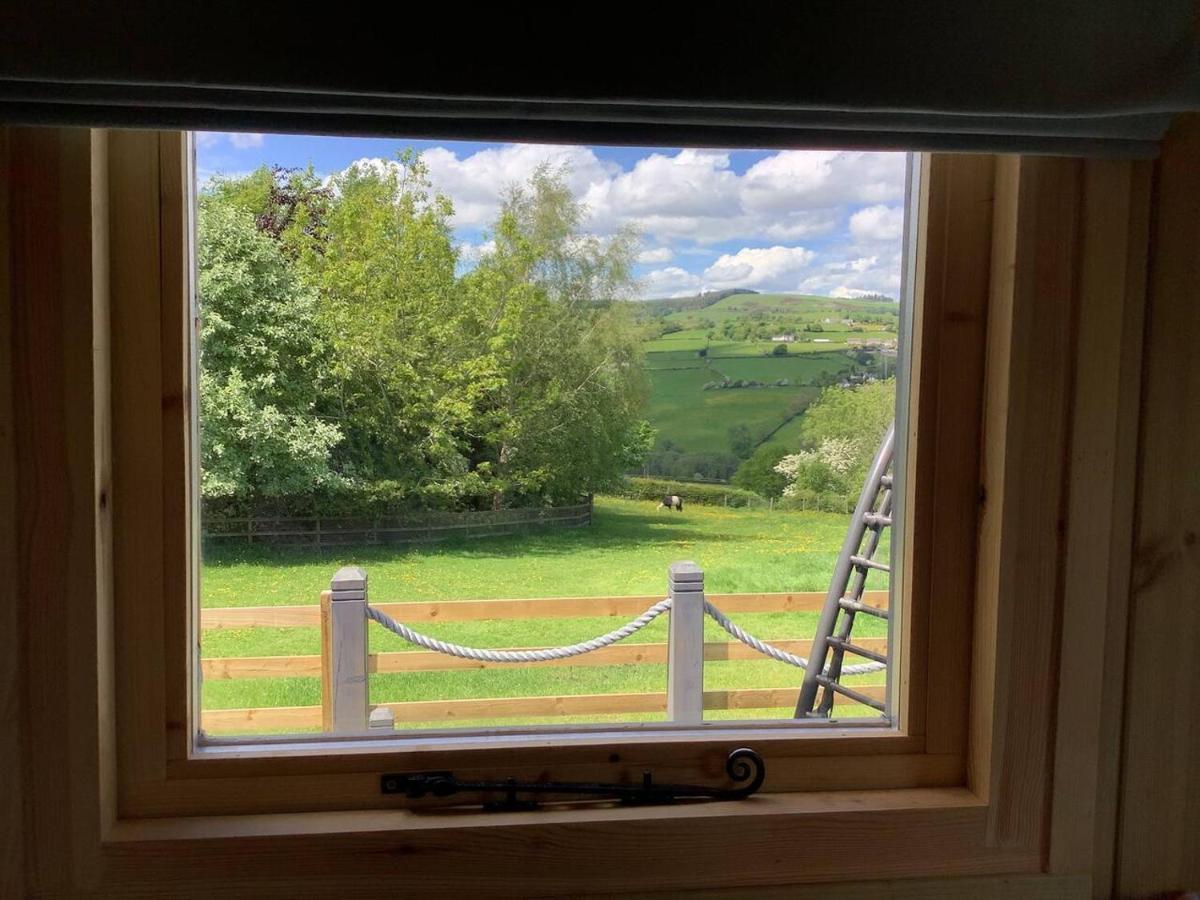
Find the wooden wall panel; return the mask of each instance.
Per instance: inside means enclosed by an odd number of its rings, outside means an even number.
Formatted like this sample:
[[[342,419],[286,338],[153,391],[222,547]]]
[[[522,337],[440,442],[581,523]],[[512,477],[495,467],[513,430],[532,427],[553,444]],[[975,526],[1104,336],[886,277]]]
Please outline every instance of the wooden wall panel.
[[[0,896],[19,896],[24,889],[24,861],[23,784],[24,670],[23,643],[20,639],[20,604],[16,602],[0,603],[0,719],[5,725],[0,731],[0,772],[5,773],[5,789],[0,792]],[[0,571],[6,579],[15,578],[17,563],[17,488],[13,399],[12,338],[13,315],[9,259],[10,237],[10,161],[9,150],[11,131],[0,126]]]
[[[1110,893],[1116,789],[1116,762],[1120,744],[1120,706],[1123,695],[1125,635],[1132,539],[1132,522],[1150,192],[1152,163],[1092,159],[1084,163],[1075,334],[1076,344],[1064,566],[1063,621],[1056,737],[1050,864],[1052,872],[1093,873],[1096,897]]]
[[[904,598],[924,598],[924,604],[903,603],[900,677],[912,676],[901,688],[910,701],[906,732],[925,735],[930,753],[965,753],[969,680],[955,674],[969,671],[972,587],[975,578],[979,443],[995,165],[994,156],[935,154],[929,158],[922,185],[927,205],[919,236],[915,310],[921,326],[915,329],[912,354],[916,390],[910,400],[908,484],[908,521],[928,521],[928,529],[913,529],[904,570]],[[930,684],[936,685],[936,700],[927,707],[920,702]],[[906,664],[910,653],[923,664],[913,667]]]
[[[14,129],[9,135],[11,344],[16,499],[17,557],[11,590],[18,609],[17,639],[25,668],[23,777],[27,881],[34,891],[57,897],[98,877],[100,832],[112,816],[108,748],[101,743],[99,722],[108,713],[97,692],[97,674],[106,671],[96,640],[98,621],[111,594],[107,539],[110,513],[107,461],[107,319],[105,184],[94,163],[105,155],[106,133],[83,130]]]
[[[1117,891],[1131,897],[1200,886],[1200,367],[1195,363],[1200,341],[1200,115],[1178,120],[1163,148],[1155,188],[1146,319],[1141,431],[1125,708],[1125,736],[1118,832]]]
[[[1073,332],[1082,163],[1077,160],[1004,156],[998,161],[988,344],[988,380],[985,389],[985,438],[982,463],[983,503],[974,642],[970,785],[989,798],[989,840],[1003,846],[1043,839],[1050,776],[1064,524],[1063,507],[1074,343]]]

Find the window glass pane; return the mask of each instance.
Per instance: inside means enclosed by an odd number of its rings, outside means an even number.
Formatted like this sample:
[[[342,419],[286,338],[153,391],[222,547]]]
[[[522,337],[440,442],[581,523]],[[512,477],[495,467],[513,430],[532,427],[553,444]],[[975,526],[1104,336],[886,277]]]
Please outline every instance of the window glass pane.
[[[411,733],[436,728],[558,727],[620,723],[885,723],[893,517],[890,438],[905,351],[901,288],[907,159],[905,154],[538,145],[202,133],[196,135],[201,527],[201,726],[207,736],[299,733]]]

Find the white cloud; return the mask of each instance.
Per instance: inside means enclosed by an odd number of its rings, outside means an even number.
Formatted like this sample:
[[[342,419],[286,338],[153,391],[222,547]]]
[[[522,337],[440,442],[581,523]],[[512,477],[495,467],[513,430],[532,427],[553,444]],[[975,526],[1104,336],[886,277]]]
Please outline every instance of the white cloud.
[[[672,266],[650,272],[641,278],[641,296],[649,298],[685,296],[696,293],[702,286],[702,278],[679,267]]]
[[[703,278],[706,288],[717,289],[744,287],[791,291],[798,288],[802,276],[817,256],[814,252],[803,247],[774,246],[767,248],[744,248],[733,254],[722,255],[704,271]]]
[[[905,154],[831,151],[784,151],[760,160],[745,173],[745,204],[748,209],[779,212],[800,208],[827,208],[845,204],[878,203],[897,200],[904,196]]]
[[[656,248],[644,250],[637,255],[637,263],[645,263],[649,264],[670,262],[674,257],[674,252],[668,247],[658,247]]]
[[[601,161],[589,147],[524,144],[485,149],[461,158],[449,149],[437,146],[421,154],[434,187],[454,201],[456,227],[489,227],[496,219],[505,191],[512,186],[526,183],[539,165],[544,164],[557,168],[565,166],[569,169],[568,184],[577,198],[586,195],[592,185],[610,179],[620,168],[614,164]]]
[[[454,150],[437,146],[421,154],[435,187],[454,202],[456,227],[488,227],[494,222],[507,187],[526,182],[540,163],[569,168],[569,187],[588,209],[587,229],[599,234],[610,234],[623,225],[634,225],[647,240],[665,244],[684,240],[702,245],[732,240],[791,242],[834,232],[850,207],[864,203],[879,204],[901,199],[904,191],[904,155],[895,153],[784,151],[759,160],[742,175],[733,170],[729,152],[695,149],[655,152],[637,161],[629,172],[598,157],[590,148],[547,145],[502,145],[459,157]],[[357,165],[395,165],[378,159],[361,159]]]
[[[238,150],[258,148],[263,146],[266,135],[259,133],[223,132],[208,132],[202,131],[195,133],[195,140],[197,148],[203,150],[211,149],[225,143]]]
[[[494,252],[496,246],[494,240],[489,240],[479,243],[463,243],[459,245],[459,257],[460,261],[473,265],[485,256],[489,255]]]
[[[886,241],[897,241],[902,238],[904,216],[902,207],[889,207],[885,205],[874,205],[860,210],[851,216],[849,222],[850,232],[855,239],[863,242]]]
[[[853,247],[837,247],[800,283],[799,290],[805,293],[839,297],[852,297],[866,294],[879,293],[898,298],[901,284],[900,276],[901,250],[897,242],[890,252],[875,254],[869,256],[853,255]],[[847,250],[851,251],[850,255],[837,256]]]
[[[260,133],[229,133],[228,138],[231,145],[236,149],[244,149],[257,148],[263,146],[265,139],[265,135]]]
[[[905,169],[904,154],[824,151],[784,151],[764,157],[739,175],[728,152],[694,149],[652,152],[625,171],[615,163],[600,159],[591,148],[547,145],[501,145],[462,155],[450,148],[435,147],[422,153],[433,186],[453,200],[455,228],[486,229],[494,223],[507,189],[527,182],[540,163],[567,169],[570,190],[588,208],[585,230],[603,236],[629,225],[639,230],[647,244],[637,261],[658,266],[685,257],[717,256],[711,246],[732,241],[752,245],[718,257],[704,270],[676,265],[655,269],[642,279],[642,296],[664,296],[737,286],[828,294],[836,290],[898,294]],[[372,167],[395,166],[394,162],[369,157],[354,164]],[[477,259],[480,248],[464,247],[462,257],[467,263]],[[797,245],[801,240],[816,250]]]

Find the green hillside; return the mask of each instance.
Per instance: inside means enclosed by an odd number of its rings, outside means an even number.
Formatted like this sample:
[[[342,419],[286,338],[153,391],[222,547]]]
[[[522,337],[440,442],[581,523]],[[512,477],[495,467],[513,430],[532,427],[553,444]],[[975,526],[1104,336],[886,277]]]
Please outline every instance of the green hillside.
[[[894,347],[898,326],[898,303],[884,299],[846,299],[804,295],[728,292],[697,297],[642,301],[633,305],[644,335],[645,360],[651,387],[648,418],[658,431],[657,444],[647,465],[647,473],[682,478],[728,479],[740,463],[758,446],[768,441],[786,449],[796,445],[802,413],[824,387],[851,376],[877,372],[882,364],[877,344]],[[772,337],[790,335],[791,341],[772,341]]]

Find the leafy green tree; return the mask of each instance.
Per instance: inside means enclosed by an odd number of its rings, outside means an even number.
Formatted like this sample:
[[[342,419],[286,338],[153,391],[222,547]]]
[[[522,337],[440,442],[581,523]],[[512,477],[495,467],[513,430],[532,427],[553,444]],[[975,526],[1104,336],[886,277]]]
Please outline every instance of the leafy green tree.
[[[262,166],[240,179],[217,178],[206,188],[206,196],[214,203],[232,205],[252,215],[257,228],[278,241],[288,258],[295,259],[317,248],[314,243],[323,229],[324,222],[334,198],[332,189],[324,184],[310,165],[303,169]]]
[[[809,447],[816,447],[823,439],[834,438],[845,440],[854,447],[856,457],[866,456],[868,464],[895,415],[895,378],[891,378],[848,388],[828,387],[807,410],[801,422],[801,438]]]
[[[541,166],[526,186],[514,187],[507,195],[492,236],[496,248],[462,279],[464,305],[476,315],[477,334],[471,338],[487,349],[493,378],[481,400],[473,453],[473,466],[493,479],[493,505],[501,505],[506,497],[566,501],[611,485],[649,450],[642,414],[646,392],[639,336],[627,304],[612,302],[632,291],[631,269],[638,242],[636,234],[626,230],[605,241],[580,230],[585,210],[568,189],[564,171]]]
[[[642,465],[654,442],[654,432],[641,416],[646,394],[639,329],[627,303],[615,302],[631,293],[637,236],[628,230],[603,240],[582,230],[585,211],[566,186],[565,172],[540,168],[527,185],[511,189],[493,230],[494,250],[461,278],[450,223],[452,204],[433,190],[420,157],[407,151],[390,163],[355,166],[322,184],[310,170],[261,169],[244,178],[218,181],[207,189],[201,204],[201,282],[206,301],[202,385],[205,438],[204,489],[206,496],[302,494],[329,482],[394,483],[406,495],[433,506],[462,506],[565,501],[613,484],[624,472]]]
[[[201,197],[198,233],[199,292],[201,319],[200,367],[202,491],[205,496],[249,499],[302,492],[336,479],[330,466],[330,452],[342,438],[339,427],[317,416],[325,349],[316,325],[315,297],[301,286],[276,242],[256,229],[251,212],[221,193]]]
[[[333,200],[302,261],[306,283],[319,294],[319,319],[331,345],[329,367],[333,388],[325,401],[326,412],[341,424],[346,437],[336,457],[342,470],[355,478],[400,480],[414,487],[461,476],[470,468],[461,440],[474,412],[474,397],[494,377],[486,364],[480,366],[476,347],[471,342],[470,312],[457,296],[455,276],[457,257],[449,222],[452,210],[449,200],[431,191],[425,168],[415,154],[402,154],[393,165],[352,167],[332,179]]]
[[[759,446],[738,468],[731,479],[731,484],[737,487],[752,491],[766,498],[780,497],[788,483],[788,479],[775,468],[787,453],[786,448],[778,444],[769,443]]]
[[[754,447],[755,441],[754,436],[745,424],[741,423],[729,427],[726,432],[730,449],[738,458],[745,458],[749,456]]]
[[[788,355],[788,348],[786,343],[779,342],[772,348],[772,355],[777,356],[784,356]]]
[[[857,494],[873,457],[895,414],[895,379],[889,379],[851,387],[829,386],[806,411],[801,421],[801,438],[805,446],[800,452],[785,457],[776,465],[776,471],[789,481],[784,495],[802,490],[848,494]]]

